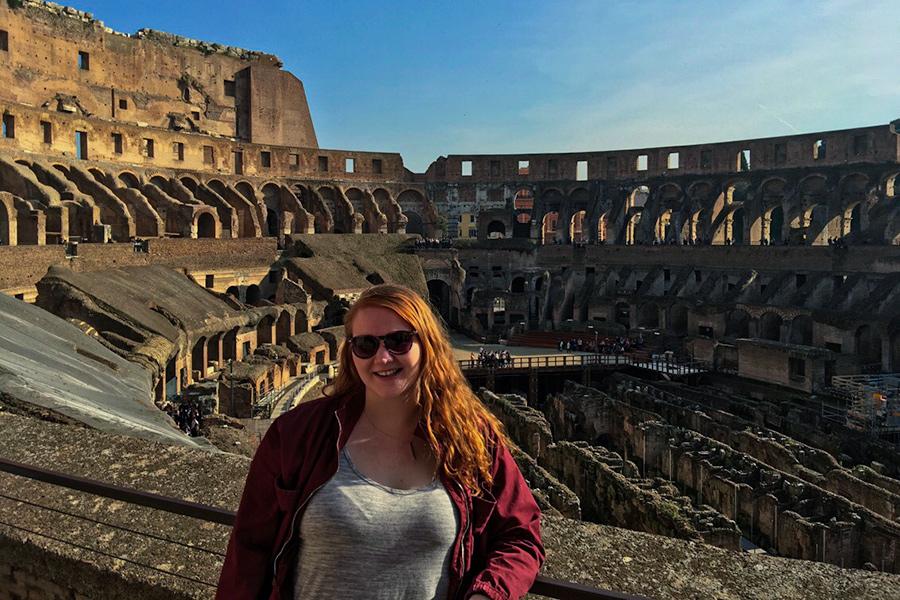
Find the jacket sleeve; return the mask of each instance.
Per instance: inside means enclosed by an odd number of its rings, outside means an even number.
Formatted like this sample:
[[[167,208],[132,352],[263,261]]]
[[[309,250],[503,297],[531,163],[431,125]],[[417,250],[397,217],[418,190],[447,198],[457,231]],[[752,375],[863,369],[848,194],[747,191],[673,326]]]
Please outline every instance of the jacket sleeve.
[[[276,493],[276,487],[280,471],[280,443],[277,423],[273,423],[261,442],[252,461],[229,542],[217,589],[216,599],[245,600],[267,598],[272,586],[272,559],[273,549],[281,522]]]
[[[489,511],[485,525],[475,522],[475,534],[479,535],[478,528],[483,528],[480,535],[486,536],[487,548],[486,564],[481,572],[476,574],[466,593],[466,598],[475,593],[480,593],[494,600],[508,600],[522,598],[531,587],[544,560],[544,551],[540,531],[540,510],[526,482],[506,445],[501,442],[496,445],[493,473],[494,479],[491,492],[496,502],[491,506],[489,501],[481,498],[474,498],[473,519],[485,518],[477,512]]]

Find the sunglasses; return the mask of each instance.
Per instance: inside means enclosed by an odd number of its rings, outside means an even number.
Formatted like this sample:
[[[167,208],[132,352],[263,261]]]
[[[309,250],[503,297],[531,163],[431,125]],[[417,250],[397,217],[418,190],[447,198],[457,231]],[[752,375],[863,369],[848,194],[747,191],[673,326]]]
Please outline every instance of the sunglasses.
[[[389,333],[382,336],[366,335],[354,336],[349,339],[350,348],[354,355],[361,359],[367,359],[372,358],[376,354],[381,343],[383,343],[385,348],[393,355],[400,355],[405,354],[410,351],[414,340],[417,335],[417,331],[406,331],[402,330]]]

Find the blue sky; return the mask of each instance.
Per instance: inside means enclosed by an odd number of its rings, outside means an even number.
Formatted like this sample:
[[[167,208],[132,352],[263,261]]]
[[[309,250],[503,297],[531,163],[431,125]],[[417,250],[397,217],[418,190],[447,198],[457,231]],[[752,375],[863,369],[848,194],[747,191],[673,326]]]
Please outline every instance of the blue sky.
[[[274,53],[304,82],[321,147],[401,152],[408,168],[423,172],[435,157],[452,153],[510,153],[602,150],[708,142],[880,124],[900,117],[900,3],[895,0],[784,0],[664,2],[485,0],[366,2],[351,0],[268,2],[207,1],[139,0],[72,0],[65,3],[90,12],[113,28],[130,34],[142,27]]]

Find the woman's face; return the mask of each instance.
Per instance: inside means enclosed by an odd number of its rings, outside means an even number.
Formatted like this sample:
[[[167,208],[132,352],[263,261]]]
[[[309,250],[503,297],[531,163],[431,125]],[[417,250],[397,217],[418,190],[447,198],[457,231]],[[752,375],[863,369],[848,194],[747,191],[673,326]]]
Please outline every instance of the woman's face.
[[[409,351],[403,354],[393,354],[386,349],[383,342],[379,344],[376,354],[369,359],[362,359],[351,352],[354,365],[366,389],[367,399],[394,399],[404,397],[417,383],[421,367],[422,348],[419,339],[415,336]],[[351,325],[352,336],[371,335],[380,336],[399,331],[412,331],[414,328],[390,309],[378,307],[364,307],[356,314]]]

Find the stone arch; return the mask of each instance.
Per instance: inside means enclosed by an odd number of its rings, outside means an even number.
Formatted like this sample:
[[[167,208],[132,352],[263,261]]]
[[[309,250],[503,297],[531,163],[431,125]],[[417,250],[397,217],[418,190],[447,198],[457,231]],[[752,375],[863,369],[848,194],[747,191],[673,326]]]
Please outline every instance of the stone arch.
[[[502,239],[506,237],[506,226],[501,220],[493,220],[488,223],[486,230],[487,236],[490,239]]]
[[[407,210],[402,213],[407,218],[407,223],[405,229],[407,234],[417,234],[424,237],[428,237],[425,232],[426,230],[425,224],[423,218],[416,212],[411,210]]]
[[[286,310],[282,311],[277,320],[275,326],[275,344],[286,344],[288,339],[292,334],[292,330],[291,315],[289,311]]]
[[[557,232],[557,222],[560,214],[556,211],[546,212],[543,218],[541,229],[541,244],[555,243],[558,239]]]
[[[586,210],[582,209],[577,211],[571,216],[569,224],[569,238],[575,243],[587,243],[589,240],[589,233],[585,227],[586,216],[587,214]]]
[[[167,194],[171,195],[171,188],[169,179],[161,175],[155,175],[150,178],[150,183],[154,185]]]
[[[323,186],[318,189],[318,193],[331,214],[333,218],[333,227],[332,231],[335,233],[353,233],[354,229],[353,212],[352,207],[340,191],[331,186]]]
[[[194,226],[197,238],[219,238],[221,233],[221,226],[213,210],[210,208],[208,209],[201,209],[196,212]]]
[[[266,211],[265,227],[263,227],[263,232],[266,237],[278,237],[284,232],[284,213],[280,199],[280,185],[271,182],[264,185],[261,190]]]
[[[275,324],[275,320],[273,316],[267,313],[266,315],[262,316],[258,322],[256,327],[257,335],[257,346],[264,344],[273,344],[273,328]]]
[[[751,216],[748,220],[749,243],[755,245],[780,243],[783,224],[779,229],[776,236],[772,236],[771,219],[772,211],[782,206],[784,201],[785,179],[774,177],[765,180],[758,185],[759,209],[758,216]]]
[[[526,278],[523,276],[517,276],[512,279],[510,287],[510,293],[522,293],[526,292],[527,282]]]
[[[672,217],[673,213],[672,209],[666,209],[662,211],[657,219],[655,230],[655,239],[661,242],[666,242],[675,241],[674,230],[674,226],[672,222]]]
[[[650,188],[645,185],[640,185],[633,188],[627,197],[626,210],[634,208],[643,208],[646,204],[650,197]]]
[[[17,234],[18,230],[17,221],[17,214],[11,194],[4,192],[0,192],[0,246],[6,245],[11,246],[17,245]]]
[[[411,214],[415,214],[420,218],[421,226],[423,230],[422,234],[426,237],[435,237],[436,233],[436,225],[437,215],[433,207],[418,190],[410,189],[406,189],[397,196],[397,201],[403,212],[410,220],[407,226],[407,233],[411,233],[408,228],[412,222]]]
[[[118,176],[118,180],[122,182],[126,187],[138,189],[141,187],[141,182],[137,175],[129,171],[121,171]]]
[[[260,302],[261,298],[261,291],[259,286],[255,284],[252,284],[246,288],[245,298],[247,304],[255,305]]]
[[[605,213],[601,214],[598,220],[598,227],[597,238],[598,242],[606,242],[608,238],[608,213],[604,212]]]
[[[853,236],[857,237],[863,232],[865,215],[863,209],[865,205],[869,181],[869,177],[864,174],[856,172],[844,176],[839,183],[841,213],[836,217],[840,220],[837,230],[833,232],[835,237]]]
[[[885,189],[885,195],[888,197],[896,197],[899,190],[898,187],[898,177],[900,177],[900,172],[895,172],[888,175],[885,179],[884,187]]]
[[[640,222],[642,214],[641,212],[634,212],[628,219],[626,223],[625,238],[626,244],[635,244],[638,240],[638,225]]]
[[[207,341],[206,337],[201,337],[195,341],[191,353],[191,378],[193,381],[193,371],[199,371],[199,379],[203,379],[206,373],[207,365],[206,355],[207,349]]]
[[[387,233],[398,233],[401,229],[401,221],[402,209],[394,200],[388,190],[381,188],[377,188],[372,192],[372,196],[376,204],[387,219]]]
[[[313,189],[302,185],[298,185],[294,188],[297,190],[299,200],[306,211],[312,215],[313,219],[313,229],[314,233],[328,233],[333,231],[334,222],[332,213],[325,203],[322,197]]]
[[[441,279],[431,279],[427,281],[427,287],[429,295],[429,300],[434,309],[443,319],[445,323],[451,324],[452,310],[452,290],[450,285],[445,281]]]
[[[780,341],[781,337],[781,328],[783,324],[783,319],[778,313],[772,312],[764,312],[759,319],[759,338],[774,341]]]
[[[800,345],[811,346],[813,342],[813,319],[808,315],[798,315],[792,319],[789,334],[789,339],[790,343]]]
[[[783,208],[779,205],[771,209],[766,213],[769,225],[768,228],[768,240],[770,244],[776,244],[781,243],[784,239],[784,225],[785,221]]]
[[[729,337],[746,338],[750,338],[750,324],[751,318],[748,312],[742,309],[736,309],[729,312],[726,318],[725,331],[725,335]]]
[[[298,334],[303,333],[309,331],[308,323],[308,319],[306,313],[302,310],[297,310],[294,317],[294,334]]]
[[[192,177],[188,176],[183,176],[179,178],[180,183],[183,185],[195,195],[199,186],[198,181]]]
[[[738,208],[732,212],[729,226],[731,243],[735,245],[743,245],[745,237],[744,233],[745,221],[744,216],[745,212],[743,208]]]

